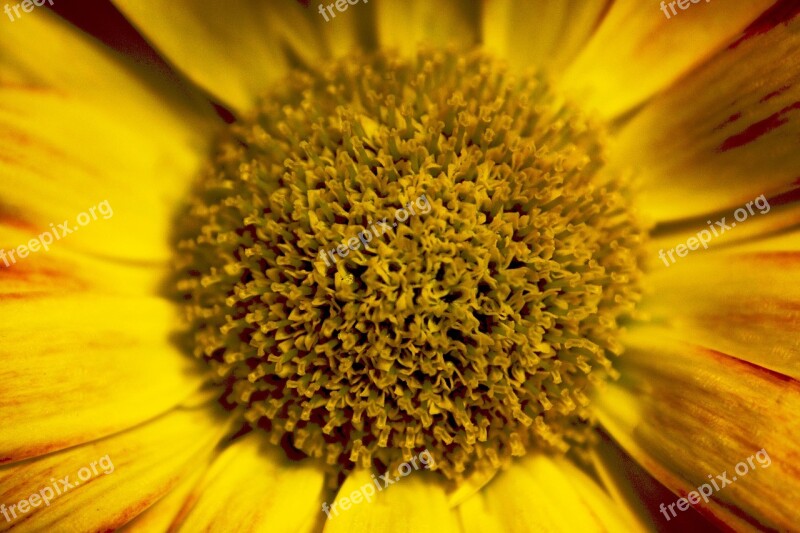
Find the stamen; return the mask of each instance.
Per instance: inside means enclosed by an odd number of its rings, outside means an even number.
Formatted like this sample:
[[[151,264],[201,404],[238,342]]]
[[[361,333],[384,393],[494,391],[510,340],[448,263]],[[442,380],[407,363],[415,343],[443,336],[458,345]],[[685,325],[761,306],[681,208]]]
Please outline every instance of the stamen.
[[[501,65],[479,54],[459,56],[452,52],[424,52],[411,62],[388,54],[334,63],[318,74],[294,73],[220,141],[214,161],[201,178],[179,229],[178,264],[186,320],[195,356],[207,361],[227,405],[240,405],[246,422],[264,429],[273,443],[285,443],[340,470],[379,463],[389,468],[428,448],[440,473],[455,481],[476,470],[495,469],[533,449],[563,450],[587,440],[592,419],[587,408],[593,384],[614,375],[610,357],[620,354],[617,332],[639,298],[642,228],[631,211],[628,187],[623,179],[602,173],[604,143],[602,127],[554,93],[542,74],[511,76]],[[418,213],[329,266],[319,257],[423,196]]]

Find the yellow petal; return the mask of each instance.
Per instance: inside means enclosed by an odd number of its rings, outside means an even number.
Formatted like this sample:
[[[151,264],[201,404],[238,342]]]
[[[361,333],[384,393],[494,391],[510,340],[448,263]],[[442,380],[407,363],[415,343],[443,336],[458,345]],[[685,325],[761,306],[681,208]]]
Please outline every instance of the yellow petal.
[[[478,497],[485,498],[485,512],[499,520],[503,525],[503,530],[512,533],[538,531],[636,531],[635,526],[629,523],[618,513],[609,497],[587,476],[567,461],[537,454],[526,457],[515,463],[506,471],[496,477]]]
[[[96,109],[94,105],[73,100],[56,92],[38,92],[28,89],[0,88],[0,101],[9,114],[0,114],[0,130],[8,157],[0,159],[0,178],[4,185],[0,198],[7,207],[4,211],[29,224],[31,232],[38,235],[47,233],[55,246],[91,253],[98,256],[148,261],[164,261],[170,257],[169,234],[172,222],[172,213],[181,195],[174,188],[179,183],[183,193],[200,161],[199,155],[177,147],[173,150],[166,149],[173,141],[156,148],[145,139],[146,132],[125,131],[118,118]],[[143,176],[157,176],[167,185],[160,187],[151,186]]]
[[[335,501],[331,502],[324,528],[324,533],[349,533],[357,531],[368,531],[372,533],[408,532],[421,533],[447,533],[459,531],[455,516],[450,511],[444,489],[439,484],[435,474],[424,471],[412,471],[405,477],[399,477],[397,472],[388,472],[388,476],[395,481],[387,486],[378,476],[367,470],[357,470],[348,476],[336,497]]]
[[[220,532],[231,531],[234,524],[236,531],[248,532],[292,533],[312,530],[314,523],[319,521],[324,479],[324,474],[320,466],[310,461],[293,463],[285,459],[284,451],[264,444],[265,436],[257,432],[235,442],[222,452],[207,471],[202,482],[191,492],[188,513],[175,530],[191,532],[197,531]]]
[[[0,158],[0,218],[22,221],[33,234],[51,232],[58,245],[100,256],[151,261],[169,258],[168,238],[174,206],[184,193],[202,159],[214,125],[210,112],[181,91],[137,67],[128,64],[70,28],[46,10],[10,23],[0,35],[0,136],[3,140],[3,154]]]
[[[21,89],[38,90],[50,90],[81,101],[93,103],[97,108],[116,115],[120,122],[148,135],[155,141],[160,142],[175,137],[191,143],[203,143],[215,119],[213,110],[201,95],[187,90],[159,71],[114,52],[81,32],[48,10],[41,10],[34,16],[26,16],[6,26],[0,36],[1,63],[0,80],[4,86]],[[148,185],[157,185],[165,180],[158,175],[144,175],[140,178]]]
[[[800,250],[800,228],[796,225],[793,231],[782,232],[759,239],[750,240],[750,242],[738,243],[735,249],[736,253],[747,253],[754,252],[758,253],[777,252],[794,252]]]
[[[685,495],[712,481],[719,481],[719,490],[712,490],[707,504],[701,499],[694,509],[734,529],[770,528],[780,530],[794,530],[797,515],[796,502],[800,500],[800,476],[797,469],[800,459],[800,384],[796,381],[718,352],[700,348],[688,343],[671,342],[655,329],[638,328],[625,339],[628,349],[618,364],[622,380],[599,392],[594,404],[600,421],[620,445],[657,479],[676,494]],[[731,482],[727,485],[718,475]]]
[[[753,37],[725,49],[704,65],[646,106],[620,133],[617,150],[612,157],[611,167],[632,167],[642,170],[643,185],[641,202],[644,208],[660,222],[704,215],[710,211],[733,210],[763,194],[769,199],[793,189],[796,203],[800,165],[800,152],[797,148],[797,139],[800,134],[800,87],[798,80],[800,49],[800,17],[771,27],[765,21],[763,31],[752,30]],[[760,3],[747,2],[729,6],[701,4],[691,9],[743,9]],[[767,15],[762,21],[770,20],[774,15]],[[771,215],[771,224],[779,221]]]
[[[420,45],[444,46],[453,45],[465,48],[476,44],[478,39],[478,28],[479,4],[471,2],[466,3],[455,0],[438,0],[434,2],[427,0],[413,0],[405,2],[381,2],[378,6],[377,21],[380,47],[399,50],[403,55],[412,55]],[[403,21],[402,25],[397,23]]]
[[[488,470],[473,474],[463,481],[456,487],[448,493],[448,502],[451,507],[459,506],[463,502],[482,490],[496,475],[496,471]]]
[[[667,326],[665,334],[680,340],[719,351],[795,378],[800,378],[800,248],[800,233],[795,232],[780,239],[788,247],[781,250],[757,250],[755,242],[749,251],[740,251],[737,245],[706,254],[701,248],[681,258],[667,266],[662,262],[654,266],[650,278],[654,290],[645,307],[655,320]]]
[[[488,509],[486,500],[482,495],[478,494],[468,498],[454,509],[454,513],[459,521],[462,533],[506,533],[506,530],[501,519],[501,515],[497,513],[493,513]]]
[[[121,530],[127,533],[146,533],[170,531],[171,526],[180,522],[183,518],[182,511],[187,504],[193,491],[204,475],[209,465],[206,460],[199,460],[193,467],[192,471],[183,477],[178,484],[152,505],[125,525]]]
[[[279,10],[272,4],[252,0],[248,1],[223,3],[210,1],[178,0],[166,4],[151,0],[115,0],[114,3],[126,16],[173,64],[193,81],[213,94],[220,100],[240,111],[247,111],[258,96],[287,73],[293,55],[314,66],[325,53],[326,44],[321,37],[320,26],[325,21],[314,11],[304,8],[295,1],[282,1]]]
[[[354,50],[373,51],[378,41],[376,22],[378,10],[383,3],[373,1],[366,3],[362,0],[353,5],[348,3],[345,12],[339,12],[335,7],[335,2],[330,0],[322,3],[324,9],[330,5],[336,15],[335,19],[330,18],[330,12],[326,10],[328,21],[321,24],[317,29],[322,33],[325,43],[324,57],[339,58],[351,54]],[[319,3],[310,3],[310,9],[315,17],[320,20],[324,20],[319,10]]]
[[[147,296],[154,295],[162,285],[167,274],[166,270],[133,264],[111,262],[82,254],[53,243],[43,247],[50,239],[27,229],[22,229],[0,222],[0,272],[2,276],[0,287],[0,300],[20,297],[71,292],[93,292],[118,295]],[[32,251],[24,258],[19,255],[18,250],[21,245]],[[14,256],[9,255],[12,249],[16,252]]]
[[[86,442],[131,427],[166,411],[186,398],[202,384],[195,362],[175,349],[170,343],[169,336],[174,323],[172,304],[155,298],[131,298],[95,295],[0,298],[0,315],[14,318],[0,323],[0,357],[4,361],[0,373],[0,410],[3,414],[3,429],[0,433],[0,463],[15,462]]]
[[[15,465],[0,468],[0,501],[8,507],[15,505],[16,518],[10,521],[0,519],[0,530],[29,531],[110,531],[123,525],[167,493],[209,456],[229,425],[208,406],[192,410],[178,410],[129,431],[104,439]],[[54,494],[46,506],[41,496],[48,496],[47,487],[51,488],[55,485],[62,493]],[[35,508],[24,504],[20,512],[18,502],[35,494],[41,497],[30,502]],[[67,488],[60,479],[73,486]]]
[[[673,258],[665,260],[657,256],[660,250],[667,252],[681,244],[686,245],[690,238],[696,239],[689,244],[695,247],[704,246],[698,239],[698,234],[703,238],[708,250],[716,250],[733,247],[739,250],[751,243],[761,243],[765,239],[789,233],[800,224],[800,195],[799,190],[792,193],[782,194],[775,197],[755,197],[732,208],[711,212],[715,207],[710,197],[707,206],[710,210],[701,217],[661,224],[651,236],[648,246],[650,250],[649,256],[655,269],[681,261],[673,252]],[[693,250],[692,255],[698,253]]]
[[[669,19],[660,11],[658,3],[638,0],[618,0],[613,4],[598,30],[566,72],[562,84],[563,88],[581,99],[588,107],[597,109],[604,117],[611,118],[624,113],[670,85],[726,45],[753,20],[772,4],[775,0],[755,0],[727,4],[711,3],[690,4],[690,8]]]
[[[665,531],[671,526],[677,530],[698,530],[708,526],[708,521],[695,512],[683,514],[672,518],[668,521],[651,502],[672,501],[674,497],[669,490],[655,479],[622,450],[611,438],[602,431],[598,431],[600,437],[591,450],[592,463],[598,477],[621,513],[625,514],[639,529],[647,531]]]
[[[525,69],[534,65],[558,71],[566,67],[575,57],[595,30],[609,4],[608,0],[591,0],[580,2],[565,0],[549,0],[545,2],[532,2],[528,0],[494,0],[485,4],[482,20],[482,31],[485,47],[493,53],[508,60],[516,69]]]

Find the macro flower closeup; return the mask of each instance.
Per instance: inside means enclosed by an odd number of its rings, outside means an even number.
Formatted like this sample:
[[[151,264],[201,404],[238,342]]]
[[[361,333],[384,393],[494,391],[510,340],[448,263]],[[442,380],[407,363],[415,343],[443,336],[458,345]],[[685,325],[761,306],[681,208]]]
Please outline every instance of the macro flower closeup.
[[[250,531],[277,532],[800,531],[800,49],[800,6],[795,0],[375,0],[295,1],[12,0],[0,12],[0,425],[0,531]]]

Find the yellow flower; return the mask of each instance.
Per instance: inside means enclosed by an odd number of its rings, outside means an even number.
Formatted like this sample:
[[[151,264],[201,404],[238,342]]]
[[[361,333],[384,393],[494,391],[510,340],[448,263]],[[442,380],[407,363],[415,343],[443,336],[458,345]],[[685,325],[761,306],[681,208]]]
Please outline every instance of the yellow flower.
[[[10,9],[0,32],[0,354],[0,531],[163,531],[635,531],[719,524],[734,530],[796,528],[800,495],[800,342],[799,150],[800,11],[790,0],[725,3],[539,0],[333,2],[329,4],[118,0],[110,7],[63,8],[65,19],[45,9]],[[369,242],[355,237],[425,194],[428,211],[412,212]]]

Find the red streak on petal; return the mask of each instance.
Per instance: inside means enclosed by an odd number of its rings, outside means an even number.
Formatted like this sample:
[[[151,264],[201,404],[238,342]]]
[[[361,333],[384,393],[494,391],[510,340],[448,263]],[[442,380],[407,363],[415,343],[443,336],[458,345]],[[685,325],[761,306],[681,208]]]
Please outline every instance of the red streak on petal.
[[[0,293],[0,303],[6,300],[13,301],[24,301],[22,300],[30,301],[36,298],[45,297],[49,294],[43,291],[39,291],[37,292],[11,293]]]
[[[765,102],[781,94],[790,88],[791,88],[791,85],[787,85],[779,89],[768,94],[759,101],[761,103]]]
[[[794,203],[800,203],[800,187],[796,187],[792,189],[774,196],[769,199],[769,205],[773,207],[783,205]],[[800,185],[800,178],[793,183],[793,185]]]
[[[779,266],[783,268],[797,267],[800,262],[800,252],[792,251],[764,251],[760,252],[752,252],[739,254],[739,259],[743,262],[751,262],[757,264],[763,264],[767,263],[771,266]],[[794,302],[785,302],[785,307],[795,311],[800,310],[800,303]],[[777,304],[779,302],[772,302]]]
[[[797,102],[763,120],[753,124],[739,134],[732,136],[725,140],[721,146],[715,151],[723,152],[740,147],[753,141],[788,122],[789,120],[785,115],[792,111],[800,108],[800,102]]]
[[[6,214],[0,211],[0,226],[5,226],[14,228],[34,234],[39,228],[29,222],[16,217],[10,214]],[[24,242],[19,244],[25,244]]]
[[[747,40],[758,35],[766,34],[774,28],[781,24],[786,24],[800,13],[800,4],[795,0],[779,0],[744,30],[742,35],[739,39],[729,46],[729,49],[734,49]]]
[[[768,379],[772,381],[781,382],[800,391],[800,383],[793,378],[780,373],[726,353],[702,347],[697,347],[698,351],[705,354],[727,366],[740,366],[742,375],[745,380],[752,375]]]
[[[739,112],[733,115],[732,115],[725,121],[714,128],[714,131],[721,129],[725,126],[734,122],[741,118],[742,114],[743,113]]]

